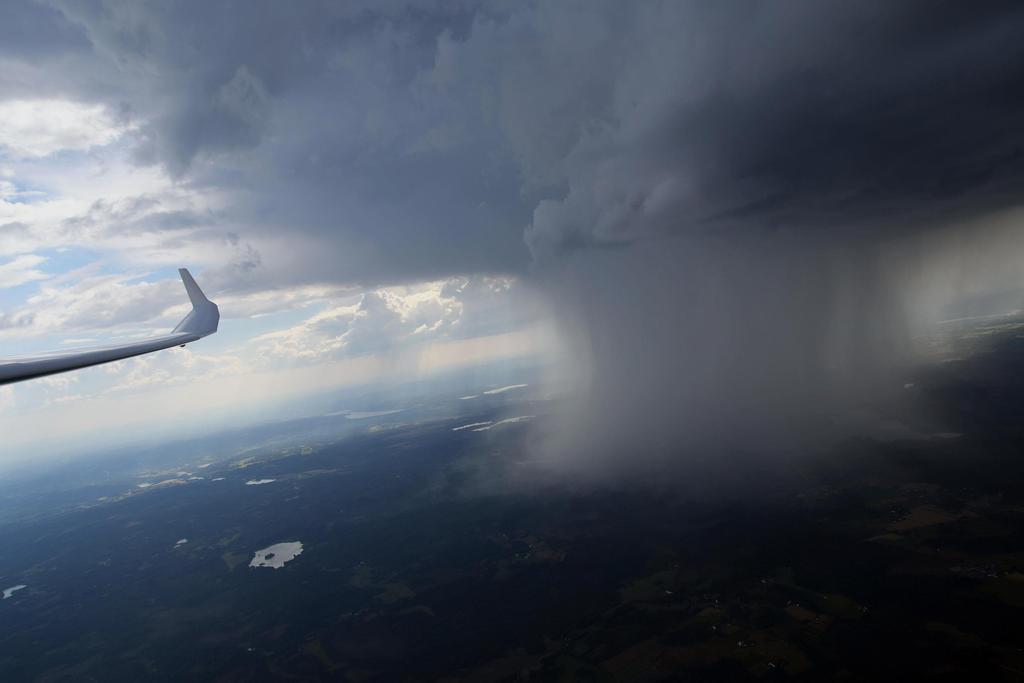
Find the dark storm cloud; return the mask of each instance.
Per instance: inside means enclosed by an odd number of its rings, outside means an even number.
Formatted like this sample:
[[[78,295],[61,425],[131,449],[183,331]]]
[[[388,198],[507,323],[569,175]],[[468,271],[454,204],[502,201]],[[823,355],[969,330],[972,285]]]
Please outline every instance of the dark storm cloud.
[[[530,261],[521,234],[537,256],[588,244],[629,241],[649,233],[773,227],[834,231],[847,225],[889,223],[894,214],[1006,201],[1021,174],[1024,53],[1021,7],[1016,3],[988,3],[978,8],[937,6],[933,3],[754,3],[650,2],[479,3],[51,2],[65,18],[58,22],[49,6],[24,8],[19,42],[4,49],[30,58],[48,43],[56,51],[81,51],[84,38],[92,45],[89,67],[112,105],[130,111],[141,123],[134,155],[140,163],[159,163],[181,181],[235,192],[237,220],[258,231],[287,232],[318,245],[306,255],[311,276],[391,281],[468,270],[519,271]]]
[[[187,3],[140,5],[136,3],[62,4],[68,19],[85,30],[96,49],[125,81],[125,103],[140,124],[134,154],[139,164],[160,163],[180,183],[232,193],[236,230],[293,237],[303,265],[287,275],[294,279],[383,282],[477,270],[520,270],[528,258],[520,235],[530,213],[518,192],[519,177],[512,161],[504,157],[476,108],[441,131],[449,113],[419,79],[432,67],[438,36],[464,34],[479,10],[467,11],[455,3],[359,3],[355,4]]]
[[[730,227],[835,229],[868,222],[891,225],[911,212],[1012,199],[1023,169],[1021,115],[1024,110],[1024,21],[1019,5],[991,6],[980,12],[942,10],[929,3],[777,3],[739,8],[731,4],[673,6],[637,27],[604,122],[569,151],[569,195],[540,205],[529,238],[537,252],[585,242],[628,240],[648,232],[708,231]],[[675,22],[662,14],[678,13]]]
[[[831,219],[847,211],[869,210],[872,218],[883,218],[888,211],[931,201],[948,204],[986,189],[995,192],[1019,180],[1024,163],[1024,138],[1019,122],[1024,106],[1024,16],[1019,5],[969,12],[965,5],[953,11],[938,9],[933,3],[892,7],[882,16],[859,16],[833,27],[831,44],[823,55],[775,82],[766,96],[745,102],[710,103],[706,115],[719,121],[717,131],[731,131],[733,167],[736,176],[764,177],[767,184],[764,196],[722,212],[719,217],[740,219],[763,210],[777,220],[789,219],[788,208],[804,223]]]
[[[0,25],[0,55],[7,56],[42,58],[46,59],[61,54],[85,52],[90,46],[83,31],[71,24],[54,8],[35,3],[12,3],[4,8],[4,20]]]

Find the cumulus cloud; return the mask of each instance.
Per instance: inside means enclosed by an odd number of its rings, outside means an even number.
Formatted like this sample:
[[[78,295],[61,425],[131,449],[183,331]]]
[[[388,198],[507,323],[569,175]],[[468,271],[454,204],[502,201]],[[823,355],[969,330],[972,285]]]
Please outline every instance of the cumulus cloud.
[[[0,288],[9,288],[35,281],[47,279],[48,275],[35,267],[46,261],[46,258],[38,255],[22,255],[0,265]]]
[[[139,325],[158,320],[172,309],[180,310],[182,317],[188,308],[182,302],[181,284],[168,280],[155,282],[139,281],[131,275],[80,272],[71,277],[65,276],[44,281],[36,294],[29,297],[21,310],[12,314],[31,319],[31,326],[16,330],[21,334],[60,333],[69,334],[84,330],[134,327],[137,332]]]
[[[0,131],[0,153],[9,158],[43,157],[62,151],[84,151],[94,147],[112,143],[125,132],[126,126],[102,106],[62,100],[14,100],[0,102],[0,118],[5,122]]]
[[[250,370],[244,360],[238,356],[227,354],[194,354],[190,348],[175,348],[161,355],[136,357],[125,362],[110,365],[103,368],[104,373],[115,376],[116,381],[102,392],[108,394],[116,394],[126,392],[133,392],[152,387],[165,387],[195,382],[201,379],[205,381],[222,377],[241,375]]]
[[[537,304],[522,284],[512,279],[477,276],[454,278],[444,281],[371,290],[346,300],[331,302],[296,326],[262,335],[252,341],[265,357],[312,361],[344,356],[397,351],[414,344],[443,339],[455,339],[485,336],[522,328],[538,318]]]

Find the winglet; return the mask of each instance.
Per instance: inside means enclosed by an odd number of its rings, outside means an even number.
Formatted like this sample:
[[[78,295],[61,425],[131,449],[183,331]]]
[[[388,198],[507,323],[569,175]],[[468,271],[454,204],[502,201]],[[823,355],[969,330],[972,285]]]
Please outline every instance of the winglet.
[[[174,328],[173,333],[183,332],[193,334],[199,337],[204,337],[217,331],[219,320],[219,308],[205,296],[187,269],[180,268],[179,273],[193,307],[192,311]]]
[[[219,308],[207,299],[186,269],[180,269],[180,274],[192,304],[192,309],[170,334],[117,345],[45,354],[0,362],[0,385],[106,363],[186,344],[216,332],[219,321]]]
[[[210,303],[193,278],[190,273],[186,268],[179,268],[179,273],[189,297],[194,307],[202,303]]]

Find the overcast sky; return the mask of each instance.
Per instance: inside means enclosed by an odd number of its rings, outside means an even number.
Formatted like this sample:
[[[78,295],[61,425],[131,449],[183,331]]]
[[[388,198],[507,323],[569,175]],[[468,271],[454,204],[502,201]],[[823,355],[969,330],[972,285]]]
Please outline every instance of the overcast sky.
[[[930,2],[495,2],[394,0],[335,2],[12,1],[0,24],[0,356],[144,335],[170,328],[187,309],[174,269],[187,265],[223,312],[221,333],[191,348],[0,389],[0,428],[7,436],[1,457],[14,457],[58,422],[66,430],[141,430],[191,386],[209,385],[193,408],[229,418],[222,406],[268,392],[291,395],[378,376],[373,363],[396,353],[430,355],[416,370],[544,352],[551,343],[543,321],[596,311],[616,331],[619,312],[629,309],[631,329],[647,330],[682,284],[674,274],[702,251],[675,246],[678,239],[716,239],[762,253],[778,250],[781,263],[808,244],[878,243],[931,232],[971,239],[978,225],[999,221],[1003,237],[1014,230],[1024,168],[1024,7],[1012,1],[951,8]],[[1022,272],[1009,258],[977,286],[994,290],[1019,286]],[[642,245],[662,240],[675,245],[650,258]],[[616,355],[644,355],[644,348],[612,345]],[[672,339],[654,342],[659,359],[675,347]],[[711,279],[742,262],[733,253]],[[762,281],[780,276],[744,265]],[[576,328],[601,337],[589,319]],[[870,285],[884,299],[887,279]]]

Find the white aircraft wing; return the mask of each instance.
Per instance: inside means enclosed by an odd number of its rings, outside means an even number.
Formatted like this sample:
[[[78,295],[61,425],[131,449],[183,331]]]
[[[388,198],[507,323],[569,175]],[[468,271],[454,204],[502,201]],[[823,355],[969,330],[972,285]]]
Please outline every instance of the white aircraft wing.
[[[169,334],[144,340],[124,344],[48,353],[0,361],[0,385],[96,365],[185,344],[217,332],[219,318],[219,308],[207,299],[187,269],[181,268],[179,272],[193,307],[191,311]]]

